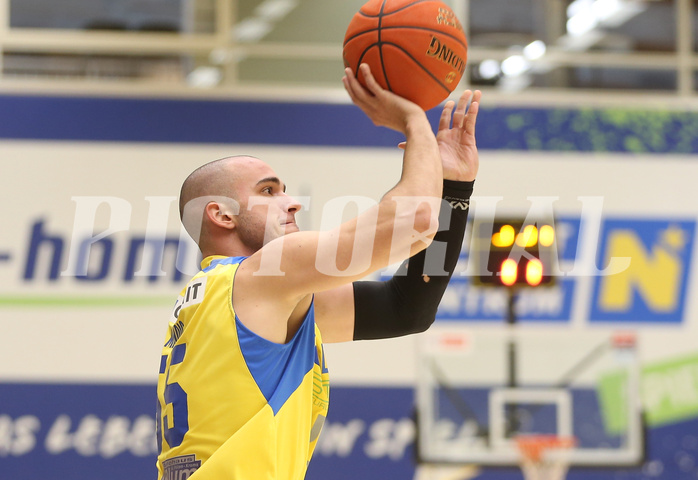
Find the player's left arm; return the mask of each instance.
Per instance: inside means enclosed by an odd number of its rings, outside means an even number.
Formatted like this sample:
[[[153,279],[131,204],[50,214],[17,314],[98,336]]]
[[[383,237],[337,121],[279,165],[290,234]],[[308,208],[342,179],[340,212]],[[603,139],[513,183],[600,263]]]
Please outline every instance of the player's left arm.
[[[455,109],[452,102],[447,103],[441,115],[437,137],[444,170],[444,189],[439,221],[440,229],[431,245],[425,250],[405,261],[391,279],[385,282],[373,281],[357,282],[315,294],[316,321],[323,335],[323,341],[328,343],[354,340],[388,338],[425,331],[433,323],[439,304],[457,264],[460,253],[469,211],[469,202],[479,165],[479,160],[475,138],[475,128],[481,93],[466,91],[461,97]]]

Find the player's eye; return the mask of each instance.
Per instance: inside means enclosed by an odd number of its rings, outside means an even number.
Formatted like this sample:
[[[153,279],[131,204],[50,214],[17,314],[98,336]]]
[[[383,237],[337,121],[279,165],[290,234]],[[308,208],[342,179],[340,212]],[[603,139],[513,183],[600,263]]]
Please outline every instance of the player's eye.
[[[272,194],[273,194],[273,188],[270,186],[266,187],[265,186],[262,190],[263,193]]]

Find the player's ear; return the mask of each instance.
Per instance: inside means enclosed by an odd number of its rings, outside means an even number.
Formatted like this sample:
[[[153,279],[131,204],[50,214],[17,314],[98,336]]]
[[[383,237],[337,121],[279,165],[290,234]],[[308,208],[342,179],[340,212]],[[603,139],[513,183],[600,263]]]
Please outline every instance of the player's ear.
[[[232,229],[235,228],[237,221],[237,212],[224,202],[212,201],[205,206],[205,215],[209,222],[217,226],[228,229]]]

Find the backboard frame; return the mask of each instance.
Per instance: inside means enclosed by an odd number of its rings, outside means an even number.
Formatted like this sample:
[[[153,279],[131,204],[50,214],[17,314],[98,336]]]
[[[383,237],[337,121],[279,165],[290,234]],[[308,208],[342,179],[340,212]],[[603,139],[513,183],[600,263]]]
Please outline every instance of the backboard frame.
[[[475,361],[469,347],[483,335],[493,335],[486,332],[454,333],[459,342],[446,342],[451,346],[443,348],[435,336],[449,334],[437,331],[429,336],[429,332],[420,346],[418,382],[416,390],[419,461],[426,463],[452,463],[475,464],[486,466],[515,466],[520,464],[521,456],[512,435],[507,438],[506,421],[502,413],[509,406],[519,404],[546,404],[556,412],[556,432],[520,432],[525,433],[552,433],[566,437],[574,437],[576,433],[572,418],[574,395],[571,388],[558,385],[480,385],[489,391],[487,401],[489,408],[486,432],[479,436],[458,435],[444,433],[446,429],[453,430],[454,426],[437,417],[437,389],[450,388],[452,396],[460,385],[444,385],[439,373],[435,373],[433,365],[435,359],[448,362]],[[634,349],[623,348],[622,360],[616,366],[615,375],[624,378],[625,403],[624,408],[624,436],[619,446],[575,447],[564,453],[571,466],[598,467],[626,467],[640,464],[644,458],[644,432],[640,393],[640,370]],[[497,332],[502,342],[537,334],[537,332],[513,331],[507,333]],[[607,332],[595,332],[592,337],[608,339],[609,349],[613,349],[612,334]],[[474,432],[477,427],[464,423],[459,427],[459,432],[466,431]],[[474,340],[467,340],[467,335],[471,335]],[[454,343],[463,347],[453,348]],[[559,332],[559,336],[564,336],[565,332]],[[571,334],[578,337],[579,332]]]

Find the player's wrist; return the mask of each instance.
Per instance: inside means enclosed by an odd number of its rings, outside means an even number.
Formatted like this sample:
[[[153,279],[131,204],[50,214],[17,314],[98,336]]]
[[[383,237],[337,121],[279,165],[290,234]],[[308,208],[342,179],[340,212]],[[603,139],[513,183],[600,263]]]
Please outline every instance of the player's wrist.
[[[433,136],[432,128],[424,111],[415,104],[413,109],[407,112],[406,112],[404,120],[404,133],[408,138],[419,134]]]
[[[442,198],[448,201],[453,206],[455,202],[460,202],[463,204],[468,205],[471,196],[473,192],[475,180],[467,181],[460,181],[447,179],[443,179],[443,183]]]

